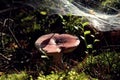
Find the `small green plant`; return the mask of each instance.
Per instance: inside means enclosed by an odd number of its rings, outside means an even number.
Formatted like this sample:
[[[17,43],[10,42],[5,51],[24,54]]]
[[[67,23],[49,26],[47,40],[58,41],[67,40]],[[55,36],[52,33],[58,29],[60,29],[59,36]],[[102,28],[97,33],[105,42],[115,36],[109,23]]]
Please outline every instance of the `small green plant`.
[[[99,80],[96,78],[92,78],[92,77],[88,75],[83,72],[81,73],[76,72],[78,71],[72,70],[71,71],[65,72],[56,72],[58,73],[52,72],[51,74],[47,75],[45,75],[41,73],[39,75],[36,79],[37,80],[90,80],[88,79],[95,80]],[[24,72],[22,72],[18,74],[9,74],[0,76],[0,80],[35,80],[32,78],[33,77],[29,75]]]
[[[115,80],[118,78],[119,78],[120,74],[119,75],[120,68],[119,70],[120,64],[119,60],[120,58],[120,53],[114,52],[104,52],[96,56],[89,56],[86,60],[83,65],[84,67],[85,72],[92,76],[99,78],[101,80],[105,79],[106,80],[110,80],[108,79],[112,80],[110,79]]]
[[[70,70],[72,71],[65,72],[53,73],[51,74],[46,76],[41,74],[39,75],[38,80],[87,80],[91,79],[94,80],[98,80],[94,78],[93,78],[88,75],[87,76],[84,72],[80,73],[79,73],[74,70]]]
[[[120,6],[119,8],[120,2],[120,0],[105,0],[103,1],[102,2],[100,8],[103,10],[108,13],[112,13],[113,14],[117,12],[118,14],[119,10]]]
[[[82,33],[84,34],[80,35],[80,36],[83,41],[84,41],[86,49],[85,52],[87,54],[92,54],[97,51],[96,50],[95,48],[94,50],[94,43],[95,45],[98,41],[99,43],[99,39],[96,38],[95,35],[96,32],[94,30],[93,32],[88,28],[90,27],[89,22],[85,22],[83,23],[82,24]]]
[[[24,72],[22,72],[18,74],[14,73],[15,74],[5,74],[1,76],[0,75],[0,80],[32,80],[32,77],[28,76],[29,75]]]
[[[71,15],[70,14],[65,16],[60,15],[62,20],[63,26],[64,24],[63,28],[66,33],[68,33],[72,34],[77,35],[77,36],[81,34],[82,29],[82,25],[83,17]]]

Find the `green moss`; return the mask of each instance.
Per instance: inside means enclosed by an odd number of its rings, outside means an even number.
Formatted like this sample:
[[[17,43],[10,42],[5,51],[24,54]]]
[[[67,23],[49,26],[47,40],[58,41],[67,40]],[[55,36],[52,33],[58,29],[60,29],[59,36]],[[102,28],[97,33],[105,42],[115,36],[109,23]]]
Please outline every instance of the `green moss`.
[[[1,80],[30,80],[30,76],[27,76],[29,75],[24,72],[22,72],[18,74],[14,73],[15,74],[6,74],[1,76],[0,79]]]

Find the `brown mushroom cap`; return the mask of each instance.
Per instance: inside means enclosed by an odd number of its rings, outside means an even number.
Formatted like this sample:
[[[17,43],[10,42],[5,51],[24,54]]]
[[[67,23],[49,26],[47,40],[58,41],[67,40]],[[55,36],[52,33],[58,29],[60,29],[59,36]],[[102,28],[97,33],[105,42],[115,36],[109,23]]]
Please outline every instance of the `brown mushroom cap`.
[[[55,53],[62,53],[60,52],[65,53],[67,53],[72,51],[79,45],[80,41],[78,38],[78,37],[68,34],[62,34],[54,33],[50,33],[52,34],[48,34],[44,35],[37,39],[36,43],[35,41],[35,45],[39,50],[39,48],[43,48],[41,49],[47,53],[52,53],[50,54]]]
[[[65,53],[71,52],[79,45],[80,41],[78,38],[78,37],[68,34],[60,34],[60,35],[56,37],[56,43],[64,54]]]
[[[46,45],[48,44],[50,39],[54,37],[52,36],[58,35],[56,32],[55,34],[53,33],[49,34],[47,34],[40,37],[36,40],[35,45],[37,48],[42,48]]]
[[[60,53],[61,52],[61,49],[58,46],[56,46],[56,44],[54,44],[54,42],[51,42],[51,39],[50,42],[45,47],[42,48],[44,52],[45,51],[46,53],[51,53],[52,54],[52,53]],[[53,43],[53,44],[52,44]]]

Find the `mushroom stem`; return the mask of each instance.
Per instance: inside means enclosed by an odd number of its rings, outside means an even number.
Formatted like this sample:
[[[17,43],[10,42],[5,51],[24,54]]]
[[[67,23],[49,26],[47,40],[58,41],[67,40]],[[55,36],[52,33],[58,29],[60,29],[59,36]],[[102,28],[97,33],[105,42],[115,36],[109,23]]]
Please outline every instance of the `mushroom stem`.
[[[53,56],[53,63],[58,67],[62,68],[63,69],[64,68],[63,63],[62,57],[62,53],[58,53],[54,55]]]

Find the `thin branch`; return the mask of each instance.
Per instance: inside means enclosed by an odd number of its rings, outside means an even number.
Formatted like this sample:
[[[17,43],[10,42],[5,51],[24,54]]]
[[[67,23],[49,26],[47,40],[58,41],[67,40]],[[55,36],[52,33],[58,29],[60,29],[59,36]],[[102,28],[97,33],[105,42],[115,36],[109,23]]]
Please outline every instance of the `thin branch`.
[[[11,60],[5,56],[1,53],[0,52],[0,56],[6,60],[9,61]]]
[[[15,8],[9,8],[2,10],[0,10],[0,14],[3,13],[16,9],[18,9],[18,7],[13,7]]]

